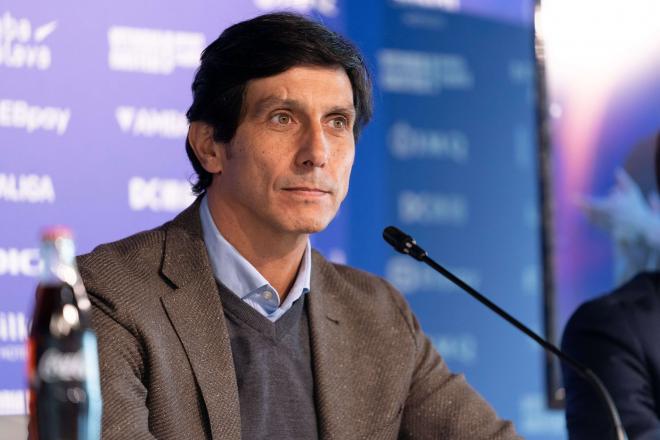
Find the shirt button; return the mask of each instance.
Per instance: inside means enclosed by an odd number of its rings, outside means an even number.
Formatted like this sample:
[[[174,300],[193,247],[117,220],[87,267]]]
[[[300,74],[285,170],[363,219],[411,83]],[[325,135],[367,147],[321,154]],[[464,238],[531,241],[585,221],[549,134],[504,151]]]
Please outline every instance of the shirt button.
[[[263,294],[263,298],[267,300],[270,300],[273,296],[272,292],[268,290],[266,290]]]

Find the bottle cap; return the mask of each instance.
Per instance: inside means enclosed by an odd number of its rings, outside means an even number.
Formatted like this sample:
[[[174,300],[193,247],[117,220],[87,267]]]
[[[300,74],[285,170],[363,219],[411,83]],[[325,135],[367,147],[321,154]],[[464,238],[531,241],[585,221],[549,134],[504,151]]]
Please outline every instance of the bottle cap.
[[[42,231],[42,240],[47,241],[54,241],[59,238],[65,238],[72,239],[73,235],[72,231],[69,227],[60,225],[46,227]]]

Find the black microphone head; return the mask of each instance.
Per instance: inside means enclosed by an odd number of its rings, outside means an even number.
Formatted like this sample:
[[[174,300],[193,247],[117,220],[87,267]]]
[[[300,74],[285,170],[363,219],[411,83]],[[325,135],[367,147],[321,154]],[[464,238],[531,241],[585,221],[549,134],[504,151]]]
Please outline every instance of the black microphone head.
[[[394,226],[388,226],[383,231],[383,238],[396,250],[401,253],[409,255],[421,261],[428,255],[420,246],[418,246],[413,238]]]
[[[387,226],[383,231],[383,238],[396,250],[401,253],[405,253],[406,245],[407,242],[413,241],[412,237],[408,236],[396,227],[394,226]]]

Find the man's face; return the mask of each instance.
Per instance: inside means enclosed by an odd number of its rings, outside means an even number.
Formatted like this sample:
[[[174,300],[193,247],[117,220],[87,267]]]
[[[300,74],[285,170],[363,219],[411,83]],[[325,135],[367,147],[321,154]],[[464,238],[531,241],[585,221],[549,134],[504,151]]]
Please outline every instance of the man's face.
[[[258,228],[276,233],[312,233],[324,229],[334,216],[347,193],[355,146],[353,132],[355,117],[352,88],[347,73],[340,67],[297,66],[275,76],[249,81],[244,99],[244,114],[232,140],[224,146],[223,165],[221,173],[215,176],[213,184],[220,202],[226,210],[231,208],[246,228]]]

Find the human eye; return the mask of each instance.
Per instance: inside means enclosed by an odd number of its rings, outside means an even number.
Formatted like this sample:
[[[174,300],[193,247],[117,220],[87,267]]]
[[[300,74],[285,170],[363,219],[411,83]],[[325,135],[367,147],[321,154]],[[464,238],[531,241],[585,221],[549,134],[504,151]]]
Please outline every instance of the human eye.
[[[331,127],[335,129],[342,130],[347,128],[349,124],[349,123],[348,119],[344,116],[336,116],[330,120]]]
[[[290,115],[286,113],[275,113],[271,118],[271,122],[272,122],[278,125],[289,125],[292,121],[292,119]]]

